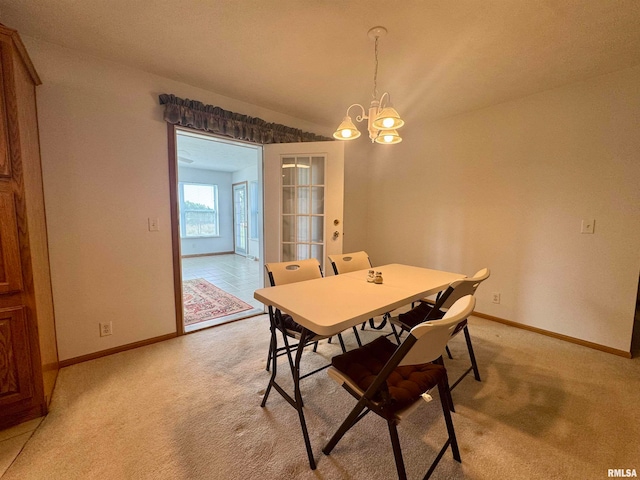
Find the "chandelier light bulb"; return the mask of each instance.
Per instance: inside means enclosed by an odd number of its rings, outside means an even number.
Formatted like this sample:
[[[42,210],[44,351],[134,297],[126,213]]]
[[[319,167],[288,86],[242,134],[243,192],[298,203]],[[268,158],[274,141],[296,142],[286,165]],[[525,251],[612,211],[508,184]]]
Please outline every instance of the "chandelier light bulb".
[[[402,140],[398,133],[396,129],[391,129],[385,130],[380,131],[378,135],[375,139],[375,142],[381,144],[396,144],[401,142]]]
[[[348,115],[344,117],[342,122],[334,133],[333,137],[339,140],[350,140],[358,138],[360,136],[360,132],[358,131],[350,117]]]
[[[395,122],[393,118],[384,118],[382,122],[383,126],[387,129],[393,127]]]

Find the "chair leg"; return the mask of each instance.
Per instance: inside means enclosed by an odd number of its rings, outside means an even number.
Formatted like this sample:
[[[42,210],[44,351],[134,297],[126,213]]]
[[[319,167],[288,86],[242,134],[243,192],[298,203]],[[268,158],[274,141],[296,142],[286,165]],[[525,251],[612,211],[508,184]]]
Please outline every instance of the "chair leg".
[[[392,323],[391,322],[391,327],[397,343],[399,346],[401,342],[400,337],[400,336],[397,331],[396,326]]]
[[[327,444],[322,450],[325,455],[329,455],[332,450],[351,427],[358,421],[360,413],[365,409],[365,403],[364,399],[360,399],[356,405]]]
[[[266,365],[265,369],[266,371],[270,371],[270,366],[272,354],[273,346],[271,342],[270,343],[269,348]]]
[[[357,328],[354,325],[353,330],[358,346],[361,347],[362,347],[362,343],[360,338],[358,332]]]
[[[270,360],[272,363],[271,375],[269,383],[266,389],[261,403],[261,407],[265,407],[272,386],[275,380],[276,375],[277,371],[277,356],[276,352],[277,346],[277,339],[276,334],[273,328],[271,337],[269,353]]]
[[[453,359],[452,355],[448,346],[448,344],[445,348],[447,354],[450,359]]]
[[[438,385],[438,389],[441,401],[443,412],[448,433],[453,456],[456,461],[461,462],[461,459],[456,437],[451,414],[448,404],[451,398],[450,392],[448,384],[448,380],[445,376]]]
[[[397,429],[396,423],[392,420],[387,420],[395,461],[399,480],[405,480],[407,478],[400,445]]]
[[[361,326],[361,331],[364,331],[365,330],[366,322],[363,322]]]
[[[474,372],[474,376],[477,381],[481,381],[481,380],[476,360],[471,341],[470,335],[466,324],[463,329],[467,345],[472,367]]]
[[[455,409],[454,404],[452,399],[450,387],[447,384],[447,388],[445,393],[447,398],[447,404],[451,412],[455,412]],[[441,356],[433,362],[433,363],[441,365],[444,367],[444,361],[442,356]]]
[[[295,398],[295,407],[298,413],[299,418],[303,434],[304,441],[311,470],[316,470],[315,458],[314,459],[309,436],[303,411],[303,403],[300,388],[300,363],[302,354],[306,340],[307,331],[303,330],[297,350],[295,360],[295,366],[293,375]]]
[[[346,348],[341,334],[336,335],[338,336],[339,342],[343,353],[346,353]]]

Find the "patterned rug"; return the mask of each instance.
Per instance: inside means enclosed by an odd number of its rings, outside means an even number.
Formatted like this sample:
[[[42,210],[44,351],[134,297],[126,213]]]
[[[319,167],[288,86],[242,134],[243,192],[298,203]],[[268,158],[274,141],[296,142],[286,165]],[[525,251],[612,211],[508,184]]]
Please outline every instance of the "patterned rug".
[[[187,280],[183,282],[184,324],[188,325],[252,309],[253,307],[234,296],[224,291],[205,280],[200,278],[200,279]]]

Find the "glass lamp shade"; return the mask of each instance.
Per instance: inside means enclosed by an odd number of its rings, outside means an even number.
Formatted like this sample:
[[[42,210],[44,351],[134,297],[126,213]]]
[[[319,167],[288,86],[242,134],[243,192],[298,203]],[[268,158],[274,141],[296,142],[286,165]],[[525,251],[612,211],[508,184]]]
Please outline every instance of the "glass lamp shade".
[[[388,130],[400,128],[404,125],[404,121],[400,117],[397,111],[392,107],[386,107],[380,111],[376,117],[373,122],[373,127],[383,130]]]
[[[355,126],[352,121],[351,117],[346,116],[335,132],[333,133],[333,137],[339,140],[350,140],[358,138],[361,134]]]
[[[380,131],[376,137],[374,142],[381,144],[396,144],[401,142],[402,140],[398,133],[396,129],[386,129]]]

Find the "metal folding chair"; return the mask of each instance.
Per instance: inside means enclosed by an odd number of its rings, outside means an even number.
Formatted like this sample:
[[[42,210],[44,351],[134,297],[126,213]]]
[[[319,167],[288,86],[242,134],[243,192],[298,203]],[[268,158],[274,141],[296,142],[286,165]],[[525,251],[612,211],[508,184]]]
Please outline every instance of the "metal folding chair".
[[[357,399],[357,404],[322,451],[328,455],[347,432],[368,413],[372,411],[386,420],[392,443],[398,478],[404,480],[406,475],[397,428],[397,424],[424,399],[430,400],[429,392],[437,385],[448,434],[448,438],[436,456],[424,478],[429,477],[446,451],[450,446],[455,460],[461,461],[450,410],[451,399],[446,370],[443,364],[437,362],[458,325],[470,315],[475,305],[475,298],[469,294],[452,305],[440,320],[423,322],[412,328],[405,340],[398,346],[383,336],[364,346],[333,358],[331,367],[328,371],[329,375]]]
[[[436,320],[443,317],[449,308],[459,299],[467,295],[474,295],[479,285],[490,276],[490,271],[487,267],[475,273],[473,277],[455,281],[443,292],[438,295],[435,300],[424,300],[410,311],[389,319],[399,344],[401,331],[399,334],[395,327],[399,327],[404,331],[409,331],[416,325],[426,320]],[[466,343],[471,363],[470,367],[454,381],[450,388],[454,389],[462,379],[472,371],[476,380],[481,381],[480,375],[468,327],[468,323],[466,319],[458,325],[452,336],[456,336],[460,331],[464,333]],[[449,348],[447,346],[446,351],[449,357],[452,358]]]

